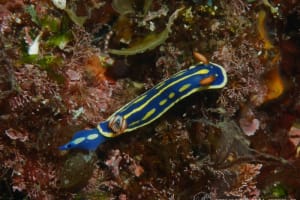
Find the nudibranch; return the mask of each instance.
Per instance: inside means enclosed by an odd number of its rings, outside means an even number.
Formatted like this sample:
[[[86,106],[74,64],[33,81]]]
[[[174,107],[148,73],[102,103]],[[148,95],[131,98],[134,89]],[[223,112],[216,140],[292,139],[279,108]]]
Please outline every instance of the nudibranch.
[[[184,70],[180,71],[167,79],[163,81],[125,105],[112,114],[108,119],[99,123],[96,128],[88,130],[83,130],[76,133],[70,142],[60,147],[61,150],[66,150],[75,148],[89,150],[94,150],[102,143],[109,139],[124,133],[130,132],[134,130],[149,124],[158,118],[175,105],[179,101],[192,94],[203,90],[223,88],[227,82],[227,76],[225,70],[220,65],[210,62],[201,62]]]

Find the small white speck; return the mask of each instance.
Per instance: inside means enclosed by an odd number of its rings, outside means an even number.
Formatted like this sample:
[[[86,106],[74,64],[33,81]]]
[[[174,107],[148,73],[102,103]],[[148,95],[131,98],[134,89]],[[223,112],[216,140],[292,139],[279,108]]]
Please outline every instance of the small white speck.
[[[154,31],[156,29],[155,25],[151,20],[150,22],[150,27],[149,27],[151,31]]]
[[[63,10],[64,9],[66,8],[66,0],[52,0],[53,4],[58,8]]]
[[[29,55],[37,55],[39,52],[39,45],[40,37],[42,36],[42,32],[40,32],[38,36],[37,36],[33,42],[29,47],[28,52]]]
[[[258,51],[257,55],[260,56],[262,53],[262,51]]]
[[[80,109],[74,110],[73,111],[73,119],[77,119],[84,111],[84,108],[82,107],[78,108]]]

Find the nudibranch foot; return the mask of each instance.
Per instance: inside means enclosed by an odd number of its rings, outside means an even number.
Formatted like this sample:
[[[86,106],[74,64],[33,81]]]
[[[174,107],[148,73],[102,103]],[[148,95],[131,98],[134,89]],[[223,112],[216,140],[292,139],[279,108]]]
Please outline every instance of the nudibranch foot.
[[[83,130],[76,133],[75,134],[70,142],[66,143],[66,144],[59,147],[60,150],[69,150],[74,148],[79,149],[92,150],[96,150],[99,145],[107,140],[108,139],[101,134],[100,135],[97,129],[92,129],[88,130]]]

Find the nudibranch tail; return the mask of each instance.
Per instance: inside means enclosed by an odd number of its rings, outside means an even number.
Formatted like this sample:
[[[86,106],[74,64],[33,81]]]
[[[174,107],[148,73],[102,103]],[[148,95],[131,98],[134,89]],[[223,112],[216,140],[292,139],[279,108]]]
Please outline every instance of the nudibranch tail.
[[[92,150],[96,150],[99,145],[107,140],[108,139],[101,134],[100,135],[97,129],[92,129],[88,130],[83,130],[76,133],[75,134],[70,142],[66,143],[66,144],[59,147],[60,150],[67,150],[75,148],[78,149]]]

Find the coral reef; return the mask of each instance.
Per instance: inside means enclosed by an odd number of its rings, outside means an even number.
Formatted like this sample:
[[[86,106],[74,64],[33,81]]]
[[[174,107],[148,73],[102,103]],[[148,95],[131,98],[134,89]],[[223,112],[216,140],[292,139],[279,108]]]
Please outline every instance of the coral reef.
[[[0,2],[0,188],[0,199],[153,199],[282,198],[299,199],[300,176],[296,169],[300,168],[300,72],[299,67],[300,43],[300,4],[296,1],[261,1],[231,0],[209,1],[121,0],[103,1],[98,0],[78,1],[31,1],[14,0]],[[228,74],[228,83],[222,90],[206,91],[190,96],[149,126],[142,127],[131,134],[125,134],[104,143],[94,153],[77,150],[62,152],[57,148],[68,141],[76,131],[93,127],[129,101],[162,80],[196,62],[192,57],[195,51],[205,55],[209,61],[222,65]]]

